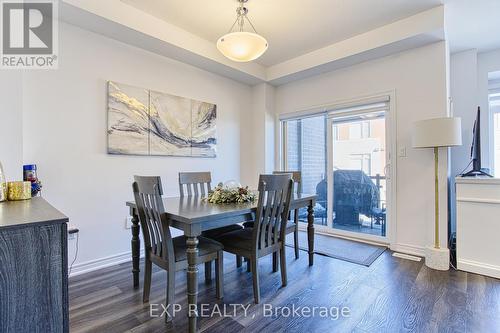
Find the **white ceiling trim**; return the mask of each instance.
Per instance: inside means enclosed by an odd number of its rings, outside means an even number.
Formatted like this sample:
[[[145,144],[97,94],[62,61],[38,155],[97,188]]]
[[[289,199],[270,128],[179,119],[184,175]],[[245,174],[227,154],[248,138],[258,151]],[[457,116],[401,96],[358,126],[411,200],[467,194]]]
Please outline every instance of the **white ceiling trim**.
[[[266,81],[265,67],[255,62],[243,63],[234,62],[224,57],[216,48],[214,44],[193,34],[117,0],[62,0],[60,10],[60,17],[64,21],[124,42],[136,46],[150,50],[172,58],[205,69],[215,66],[217,70],[221,70],[226,75],[230,75],[231,70],[238,72],[235,78],[252,83]]]
[[[251,85],[263,82],[268,82],[274,85],[282,84],[319,73],[353,65],[438,41],[444,40],[444,6],[439,6],[415,15],[303,55],[266,68],[256,62],[240,63],[231,61],[220,54],[213,43],[126,4],[119,0],[62,0],[60,10],[62,20],[86,29],[141,48]]]
[[[376,58],[445,39],[444,26],[444,6],[439,6],[434,8],[404,19],[314,51],[267,68],[267,80],[272,83],[274,82],[280,84],[296,78],[299,74],[306,75],[348,66],[368,60]]]

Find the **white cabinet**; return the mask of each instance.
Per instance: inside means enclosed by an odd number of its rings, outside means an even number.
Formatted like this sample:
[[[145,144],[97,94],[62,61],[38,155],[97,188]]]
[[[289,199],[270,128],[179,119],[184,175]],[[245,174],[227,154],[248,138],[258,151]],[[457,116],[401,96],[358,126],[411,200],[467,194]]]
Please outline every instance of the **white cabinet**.
[[[457,229],[456,231],[457,253],[457,268],[461,270],[490,276],[500,278],[500,179],[492,178],[456,178],[456,185]]]

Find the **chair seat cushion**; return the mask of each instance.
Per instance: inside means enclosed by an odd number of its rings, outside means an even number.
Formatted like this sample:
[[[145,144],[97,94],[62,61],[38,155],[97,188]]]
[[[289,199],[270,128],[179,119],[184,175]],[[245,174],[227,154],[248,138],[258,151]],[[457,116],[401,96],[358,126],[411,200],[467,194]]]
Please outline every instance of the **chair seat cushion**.
[[[198,256],[202,256],[222,250],[223,250],[223,245],[216,241],[208,238],[202,237],[198,237],[199,242],[198,247]],[[180,236],[172,239],[174,248],[175,258],[176,262],[187,260],[186,252],[187,248],[186,242],[187,238],[184,236]]]
[[[208,230],[202,232],[202,236],[208,238],[215,239],[225,233],[226,233],[242,229],[242,226],[241,226],[237,224],[232,224],[234,225],[231,225],[219,228]]]
[[[246,228],[242,229],[223,234],[221,236],[217,237],[217,241],[223,244],[226,251],[227,250],[236,249],[240,249],[248,251],[252,251],[252,242],[253,228]]]
[[[287,224],[285,232],[287,234],[294,232],[296,225],[295,227],[295,222],[290,220],[290,221],[287,222]],[[253,228],[254,226],[254,221],[249,221],[244,223],[243,224],[245,228]]]

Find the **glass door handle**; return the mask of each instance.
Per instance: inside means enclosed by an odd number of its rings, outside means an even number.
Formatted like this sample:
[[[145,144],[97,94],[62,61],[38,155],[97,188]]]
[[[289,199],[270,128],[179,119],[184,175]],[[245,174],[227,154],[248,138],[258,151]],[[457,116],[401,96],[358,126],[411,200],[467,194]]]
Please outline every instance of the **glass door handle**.
[[[390,164],[386,164],[383,171],[384,175],[384,176],[386,179],[390,179],[390,172],[391,164],[389,163]]]

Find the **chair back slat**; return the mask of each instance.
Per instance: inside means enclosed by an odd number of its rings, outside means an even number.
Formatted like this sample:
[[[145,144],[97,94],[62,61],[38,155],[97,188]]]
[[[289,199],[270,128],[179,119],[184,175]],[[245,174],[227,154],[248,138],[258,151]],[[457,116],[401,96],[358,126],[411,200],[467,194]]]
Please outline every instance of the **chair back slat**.
[[[299,194],[303,193],[302,192],[302,182],[301,171],[275,171],[272,173],[276,175],[279,174],[291,174],[294,182],[294,193]]]
[[[164,216],[165,211],[163,206],[161,181],[160,177],[154,176],[134,176],[133,190],[144,240],[146,255],[153,255],[162,258],[163,260],[170,261],[174,260],[173,244],[168,221]]]
[[[278,211],[281,206],[281,197],[282,193],[279,191],[273,191],[272,210],[269,219],[269,226],[266,230],[267,238],[267,244],[273,244],[276,242],[279,232],[275,232],[279,230],[279,216],[277,216]],[[273,232],[272,228],[277,228]]]
[[[258,189],[259,195],[253,234],[253,246],[258,250],[262,250],[268,247],[273,246],[279,241],[284,241],[287,220],[293,187],[293,181],[290,173],[277,175],[261,175],[259,179],[259,184]]]
[[[201,196],[206,196],[211,189],[211,172],[180,172],[179,175],[179,189],[181,198],[186,195],[186,191],[188,196],[199,196],[201,193]]]
[[[264,192],[262,193],[263,197],[264,200],[261,202],[265,202],[265,206],[263,208],[263,213],[262,218],[258,219],[261,221],[261,231],[259,237],[260,241],[258,245],[259,245],[259,248],[262,248],[262,245],[267,243],[266,242],[268,241],[267,237],[268,237],[266,230],[269,228],[270,224],[270,219],[272,207],[273,192],[269,192]],[[259,197],[260,195],[261,194],[259,190]]]

